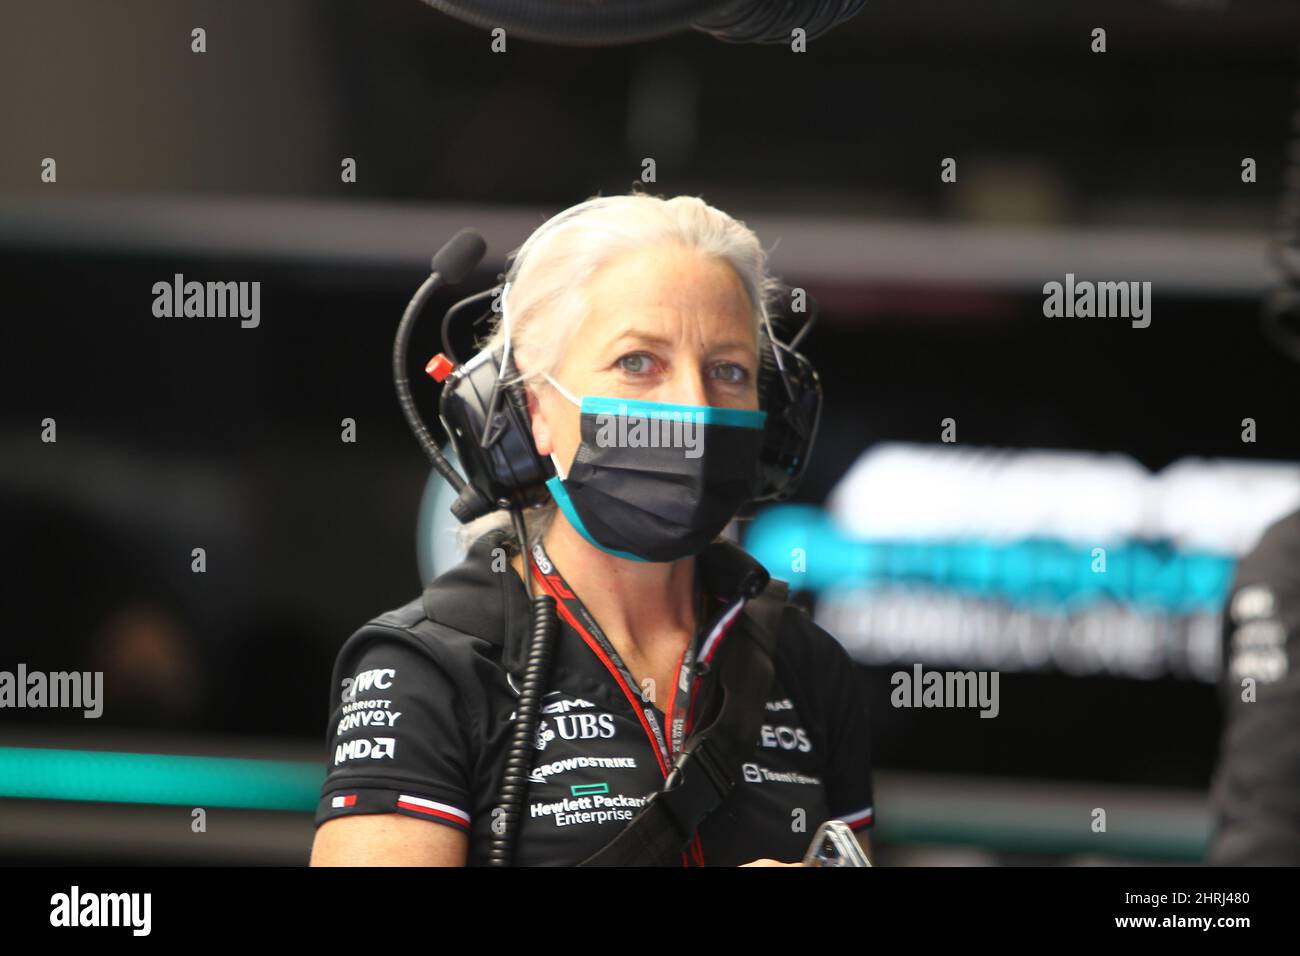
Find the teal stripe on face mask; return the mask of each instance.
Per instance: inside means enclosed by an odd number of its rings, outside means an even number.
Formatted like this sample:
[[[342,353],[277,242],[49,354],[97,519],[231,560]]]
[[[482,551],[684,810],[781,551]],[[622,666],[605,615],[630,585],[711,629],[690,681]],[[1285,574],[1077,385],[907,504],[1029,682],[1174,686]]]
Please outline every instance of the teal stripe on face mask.
[[[688,405],[610,397],[584,396],[581,403],[581,413],[688,421],[704,424],[760,429],[764,427],[767,413],[763,411],[711,406]]]
[[[590,534],[576,510],[561,480],[558,475],[546,481],[546,486],[550,491],[557,505],[573,527],[593,546],[604,552],[624,559],[645,562],[647,559],[623,550],[614,549],[603,546]]]

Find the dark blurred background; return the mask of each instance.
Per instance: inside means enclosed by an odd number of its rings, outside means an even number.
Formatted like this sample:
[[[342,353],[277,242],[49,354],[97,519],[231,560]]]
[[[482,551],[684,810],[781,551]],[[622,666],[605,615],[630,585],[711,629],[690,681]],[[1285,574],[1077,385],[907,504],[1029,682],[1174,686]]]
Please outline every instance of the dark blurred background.
[[[6,631],[0,669],[105,671],[104,716],[45,710],[0,712],[0,861],[306,862],[311,805],[240,796],[215,804],[206,840],[189,832],[190,795],[167,807],[95,790],[32,789],[32,749],[265,759],[268,773],[323,773],[330,667],[340,643],[367,619],[418,595],[417,518],[428,474],[394,401],[388,366],[394,327],[435,250],[459,227],[476,226],[489,241],[488,260],[460,291],[437,297],[411,351],[420,364],[438,349],[436,319],[459,296],[485,287],[532,230],[551,214],[592,195],[628,192],[653,156],[656,195],[697,194],[756,229],[781,277],[818,298],[821,320],[805,345],[827,389],[823,430],[800,502],[822,504],[861,453],[883,442],[937,443],[942,418],[955,417],[963,445],[1124,453],[1153,472],[1188,457],[1300,462],[1300,368],[1272,348],[1259,325],[1299,71],[1300,16],[1293,2],[966,2],[879,0],[797,56],[782,47],[725,44],[698,33],[613,48],[563,48],[511,38],[506,54],[491,53],[488,35],[413,0],[278,0],[274,3],[54,0],[0,11],[0,278],[4,291],[0,498]],[[1220,729],[1212,681],[1035,672],[1006,676],[1001,718],[890,709],[888,667],[863,667],[877,733],[879,839],[887,862],[1197,861],[1209,825],[1204,802]],[[1153,324],[1138,331],[1121,319],[1044,319],[1042,284],[1066,276],[1153,283]],[[155,318],[152,285],[179,274],[193,281],[261,281],[261,325],[244,329],[237,318]],[[1096,806],[1125,808],[1128,840],[1089,844],[1070,816]],[[957,158],[958,182],[940,182],[942,158]],[[207,53],[190,52],[192,28],[207,29]],[[1107,29],[1107,53],[1089,51],[1094,27]],[[57,184],[40,181],[43,158],[57,159]],[[356,159],[358,182],[339,181],[343,158]],[[56,419],[58,443],[40,441],[44,418]],[[357,442],[340,441],[342,419],[356,419]],[[1241,442],[1244,417],[1258,420],[1257,441]],[[1243,158],[1257,160],[1257,182],[1242,182]],[[190,570],[195,547],[206,549],[206,572]],[[414,381],[430,414],[436,393]]]

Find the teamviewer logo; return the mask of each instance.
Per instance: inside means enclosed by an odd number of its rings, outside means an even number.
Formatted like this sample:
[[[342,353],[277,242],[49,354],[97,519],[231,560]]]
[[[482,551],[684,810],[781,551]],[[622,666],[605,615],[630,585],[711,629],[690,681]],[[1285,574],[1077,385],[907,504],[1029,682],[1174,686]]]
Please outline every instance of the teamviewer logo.
[[[747,763],[742,766],[743,779],[747,782],[757,783],[762,781],[762,776],[757,763]]]

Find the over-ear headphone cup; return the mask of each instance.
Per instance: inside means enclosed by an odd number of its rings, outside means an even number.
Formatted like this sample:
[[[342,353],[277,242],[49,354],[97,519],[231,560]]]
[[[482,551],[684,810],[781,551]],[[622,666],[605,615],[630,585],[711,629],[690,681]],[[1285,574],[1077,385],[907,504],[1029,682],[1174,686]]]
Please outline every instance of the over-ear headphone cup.
[[[545,480],[555,474],[550,460],[538,453],[533,438],[524,387],[517,383],[501,384],[500,351],[489,354],[482,351],[445,381],[440,407],[443,420],[456,447],[466,478],[488,500],[514,499],[528,503],[545,498]],[[479,441],[485,436],[488,442],[486,446]]]
[[[531,414],[528,407],[528,398],[525,386],[517,382],[506,386],[509,402],[509,413],[512,417],[512,426],[518,433],[531,456],[534,465],[527,480],[528,484],[540,483],[555,475],[554,466],[548,456],[543,456],[537,451],[531,427]]]
[[[772,367],[766,378],[763,405],[767,415],[760,468],[760,490],[755,500],[781,500],[793,494],[802,478],[815,440],[821,405],[821,389],[816,373],[811,364],[800,354],[786,349],[783,353],[784,376],[777,366],[769,348],[767,355]]]

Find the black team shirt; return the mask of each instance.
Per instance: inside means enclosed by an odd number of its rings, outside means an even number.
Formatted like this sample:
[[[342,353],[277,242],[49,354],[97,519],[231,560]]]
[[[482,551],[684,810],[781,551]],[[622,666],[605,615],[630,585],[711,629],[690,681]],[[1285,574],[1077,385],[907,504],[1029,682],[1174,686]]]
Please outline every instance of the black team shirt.
[[[355,814],[402,813],[469,834],[469,865],[485,865],[531,625],[525,585],[508,562],[517,547],[508,532],[494,531],[478,539],[462,562],[434,580],[419,599],[368,622],[344,643],[336,659],[330,691],[327,768],[315,823]],[[712,660],[743,605],[746,580],[768,572],[741,548],[720,539],[695,558],[706,607],[692,644],[684,652],[675,687],[652,694],[631,684],[631,676],[544,552],[533,551],[534,582],[557,595],[560,628],[532,755],[532,769],[515,842],[516,865],[574,865],[613,839],[663,781],[691,727],[700,683],[699,662]],[[834,817],[860,831],[874,824],[867,709],[858,670],[844,649],[798,606],[785,605],[775,661],[775,679],[754,751],[735,788],[701,826],[682,859],[683,865],[735,866],[764,857],[794,863],[802,857],[818,824]]]
[[[1207,862],[1216,865],[1300,865],[1300,511],[1276,521],[1239,565],[1224,616],[1223,645],[1225,666],[1220,686],[1224,725],[1211,795],[1215,827]],[[1253,680],[1253,700],[1245,699],[1247,678]]]

